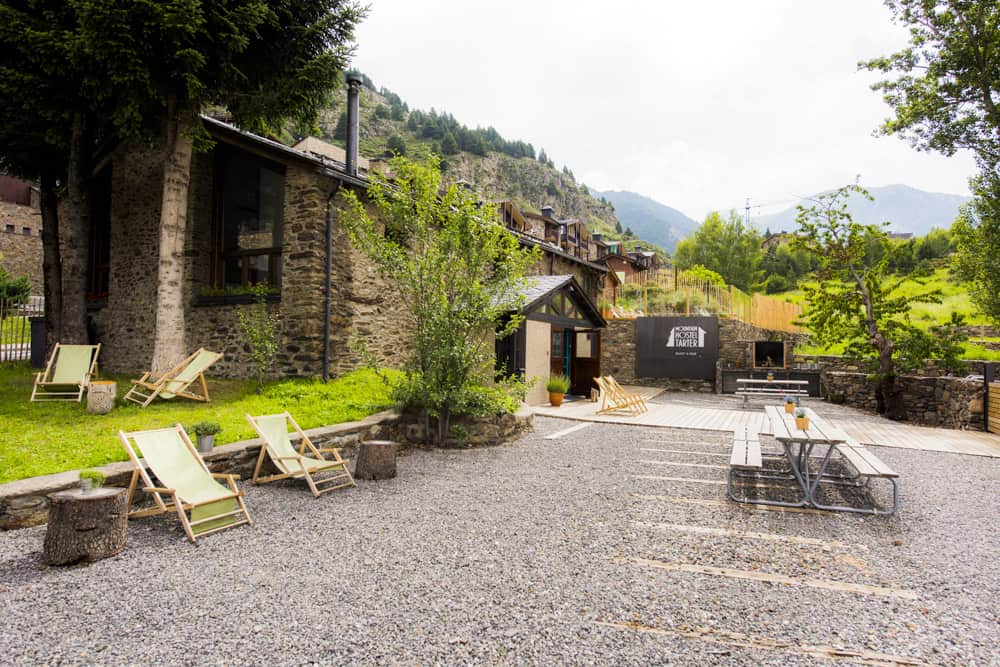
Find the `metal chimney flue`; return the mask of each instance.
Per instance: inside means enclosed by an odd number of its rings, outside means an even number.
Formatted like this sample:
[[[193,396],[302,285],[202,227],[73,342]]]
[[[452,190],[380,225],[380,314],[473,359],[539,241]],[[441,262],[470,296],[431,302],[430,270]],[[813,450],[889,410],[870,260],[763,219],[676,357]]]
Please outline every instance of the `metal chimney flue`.
[[[348,108],[347,113],[347,130],[345,168],[348,175],[357,176],[359,159],[358,155],[359,135],[359,97],[362,81],[360,74],[354,73],[348,73],[346,79],[348,88],[347,93]]]

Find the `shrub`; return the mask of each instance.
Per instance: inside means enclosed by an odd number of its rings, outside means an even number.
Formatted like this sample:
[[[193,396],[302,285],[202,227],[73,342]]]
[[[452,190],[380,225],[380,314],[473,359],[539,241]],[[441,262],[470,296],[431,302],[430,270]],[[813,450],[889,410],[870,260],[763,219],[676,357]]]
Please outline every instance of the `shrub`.
[[[570,388],[570,380],[564,375],[551,375],[546,385],[547,391],[551,393],[561,393],[565,394]]]
[[[254,303],[239,310],[237,315],[244,345],[249,348],[251,360],[255,370],[258,383],[257,394],[262,393],[265,376],[273,367],[277,351],[279,327],[280,323],[278,316],[268,311],[266,299],[271,289],[265,284],[257,284],[250,289],[254,297]]]
[[[192,425],[189,430],[195,433],[196,436],[205,436],[218,434],[222,429],[220,425],[216,422],[202,421]]]

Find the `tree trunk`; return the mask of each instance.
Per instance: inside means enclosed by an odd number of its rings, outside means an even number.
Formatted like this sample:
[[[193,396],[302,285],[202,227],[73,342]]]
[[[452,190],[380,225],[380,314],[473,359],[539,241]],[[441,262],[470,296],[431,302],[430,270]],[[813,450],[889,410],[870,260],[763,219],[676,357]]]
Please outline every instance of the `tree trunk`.
[[[364,441],[359,444],[358,455],[356,460],[354,477],[358,479],[370,480],[389,479],[395,477],[397,473],[396,460],[399,444],[391,441],[379,441]]]
[[[907,417],[906,408],[904,404],[902,394],[896,385],[896,375],[888,375],[881,378],[877,384],[876,391],[877,411],[889,419],[897,421],[905,421]]]
[[[62,341],[62,272],[59,243],[59,230],[58,197],[56,193],[56,176],[46,173],[41,176],[40,189],[40,209],[42,222],[44,314],[46,335],[46,358],[56,342]]]
[[[43,552],[45,563],[52,565],[71,564],[82,560],[93,561],[115,555],[124,549],[127,537],[127,503],[128,495],[124,488],[101,488],[85,494],[78,489],[55,493],[50,498],[48,526],[44,541]]]
[[[152,368],[153,372],[163,372],[172,367],[185,356],[184,267],[183,252],[187,229],[188,192],[193,145],[192,138],[195,119],[176,113],[175,103],[171,101],[167,124],[160,227],[156,320]]]
[[[66,214],[60,225],[62,281],[62,329],[60,342],[75,344],[89,343],[86,322],[86,279],[88,258],[90,223],[91,140],[86,119],[82,113],[75,113],[73,120],[67,178],[67,199]]]

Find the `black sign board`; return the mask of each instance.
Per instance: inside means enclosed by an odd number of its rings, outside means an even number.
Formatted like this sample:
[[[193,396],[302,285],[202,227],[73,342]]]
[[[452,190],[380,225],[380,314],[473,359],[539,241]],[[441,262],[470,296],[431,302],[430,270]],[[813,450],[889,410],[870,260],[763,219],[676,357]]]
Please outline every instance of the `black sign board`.
[[[717,317],[645,317],[636,319],[635,331],[636,343],[636,377],[682,378],[689,379],[714,379],[719,345],[719,330]]]

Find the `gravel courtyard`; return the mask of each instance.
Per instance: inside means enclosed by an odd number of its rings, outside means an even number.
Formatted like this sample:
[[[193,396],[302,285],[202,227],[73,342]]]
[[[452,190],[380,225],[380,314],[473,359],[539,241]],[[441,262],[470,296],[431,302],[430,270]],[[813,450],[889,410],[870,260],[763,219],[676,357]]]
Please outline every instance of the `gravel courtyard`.
[[[490,449],[412,451],[399,459],[399,477],[313,498],[300,483],[255,487],[243,482],[254,526],[225,531],[189,545],[175,520],[154,517],[130,522],[129,545],[120,556],[81,567],[47,568],[40,561],[43,527],[0,534],[0,664],[451,664],[808,665],[840,660],[862,664],[1000,665],[1000,459],[883,448],[877,454],[901,474],[901,510],[892,518],[750,509],[726,501],[724,484],[731,436],[725,433],[593,424],[536,417],[536,431],[515,443]]]

